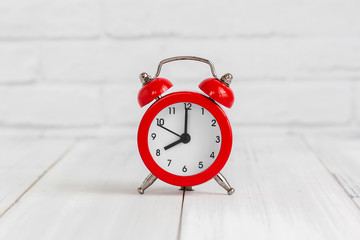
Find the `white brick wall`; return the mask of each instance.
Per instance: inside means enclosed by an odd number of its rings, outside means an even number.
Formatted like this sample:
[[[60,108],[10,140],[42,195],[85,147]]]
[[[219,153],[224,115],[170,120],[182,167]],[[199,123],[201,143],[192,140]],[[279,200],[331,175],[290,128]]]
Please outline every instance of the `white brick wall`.
[[[39,79],[39,57],[37,44],[31,43],[17,42],[19,43],[0,42],[0,83],[3,84],[26,83],[35,81]]]
[[[350,87],[345,84],[339,83],[324,83],[303,82],[299,83],[280,83],[274,84],[270,83],[240,84],[236,87],[238,98],[237,104],[234,107],[233,111],[229,111],[236,122],[247,124],[278,124],[294,125],[298,124],[303,125],[345,125],[350,123],[351,119],[351,107],[352,99]]]
[[[155,72],[158,62],[162,59],[167,57],[187,54],[192,55],[203,56],[212,60],[219,74],[229,71],[234,75],[236,81],[262,80],[260,81],[278,80],[360,80],[360,39],[329,38],[321,39],[317,38],[311,39],[226,39],[222,40],[214,39],[157,39],[86,41],[76,41],[56,42],[52,41],[41,46],[42,66],[42,71],[46,79],[52,80],[78,82],[89,82],[110,81],[118,83],[125,82],[124,78],[131,79],[136,82],[138,74],[143,71]],[[205,65],[193,64],[181,62],[166,66],[163,75],[170,78],[179,77],[186,79],[192,76],[198,76],[205,77],[209,76],[209,68]]]
[[[5,39],[24,39],[61,38],[78,38],[95,37],[101,35],[100,21],[101,15],[99,11],[99,1],[95,0],[55,0],[51,1],[47,0],[5,0],[0,2],[0,38]]]
[[[103,120],[103,116],[99,91],[97,89],[80,86],[48,86],[13,86],[0,88],[0,109],[1,123],[4,125],[27,127],[25,126],[36,127],[61,127],[96,126],[102,124]]]
[[[77,0],[13,0],[0,1],[0,130],[34,129],[32,130],[53,129],[67,130],[82,129],[116,129],[136,127],[145,109],[140,109],[137,104],[137,93],[140,88],[138,74],[144,70],[153,75],[159,61],[164,58],[179,55],[196,55],[212,60],[219,75],[230,71],[234,76],[233,88],[236,98],[234,108],[228,111],[234,126],[255,128],[262,127],[325,129],[360,130],[360,13],[360,2],[355,0],[304,0],[288,1],[284,0],[226,1],[159,1]],[[181,89],[194,88],[203,79],[210,76],[208,66],[198,63],[183,62],[167,64],[163,69],[162,76],[169,78]]]
[[[358,25],[359,17],[358,10],[359,4],[357,0],[295,0],[291,1],[285,0],[277,0],[273,1],[261,0],[248,1],[244,0],[238,1],[234,0],[214,1],[201,0],[197,1],[185,0],[168,1],[164,0],[152,1],[142,0],[138,1],[128,0],[124,1],[112,0],[104,0],[106,30],[113,36],[122,38],[151,36],[155,35],[171,37],[231,37],[266,37],[279,35],[286,37],[309,36],[337,36],[342,35],[359,36],[360,30]]]
[[[358,120],[357,121],[358,125],[360,125],[360,85],[358,84],[357,86],[352,89],[355,96],[354,109],[355,113],[354,114],[354,118]]]

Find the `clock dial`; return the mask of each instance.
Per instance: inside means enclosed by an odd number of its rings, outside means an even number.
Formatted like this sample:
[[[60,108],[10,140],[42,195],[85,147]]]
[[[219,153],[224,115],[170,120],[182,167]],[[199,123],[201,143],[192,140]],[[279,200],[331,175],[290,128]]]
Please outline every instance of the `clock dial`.
[[[216,159],[220,150],[222,139],[220,128],[217,121],[211,113],[205,108],[194,103],[186,102],[180,102],[168,106],[161,110],[155,117],[151,123],[148,135],[148,144],[150,153],[157,165],[166,171],[175,175],[184,176],[190,176],[202,172],[212,165]]]

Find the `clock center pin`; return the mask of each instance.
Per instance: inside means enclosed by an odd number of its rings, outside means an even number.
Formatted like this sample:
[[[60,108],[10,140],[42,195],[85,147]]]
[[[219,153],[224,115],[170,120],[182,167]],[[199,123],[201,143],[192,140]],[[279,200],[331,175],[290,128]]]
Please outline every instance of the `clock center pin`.
[[[182,143],[186,144],[190,142],[191,138],[189,134],[185,133],[181,135],[180,138],[182,142]]]

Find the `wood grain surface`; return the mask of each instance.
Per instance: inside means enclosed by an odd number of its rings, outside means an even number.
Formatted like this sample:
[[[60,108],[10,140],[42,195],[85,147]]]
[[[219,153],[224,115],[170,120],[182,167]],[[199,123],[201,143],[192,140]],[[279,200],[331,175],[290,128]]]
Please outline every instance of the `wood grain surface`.
[[[45,139],[47,140],[15,138],[13,139],[0,139],[0,217],[27,191],[44,176],[46,172],[52,168],[70,149],[72,140],[65,140]]]
[[[359,148],[360,139],[356,137],[325,137],[293,135],[257,134],[238,135],[234,140],[234,148],[229,161],[222,172],[236,191],[231,197],[213,180],[194,187],[195,191],[184,193],[174,186],[168,185],[158,180],[143,195],[139,195],[136,190],[148,173],[137,152],[135,137],[132,133],[121,138],[115,137],[72,140],[46,139],[29,141],[23,140],[2,139],[0,157],[1,171],[0,206],[3,214],[0,218],[0,239],[12,240],[27,239],[225,239],[360,239],[360,219],[359,196],[360,173]]]

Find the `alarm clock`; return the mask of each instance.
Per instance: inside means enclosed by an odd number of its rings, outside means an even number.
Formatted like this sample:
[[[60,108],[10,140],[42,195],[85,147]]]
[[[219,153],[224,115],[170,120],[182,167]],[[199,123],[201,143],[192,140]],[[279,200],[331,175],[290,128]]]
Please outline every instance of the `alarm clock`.
[[[214,66],[209,60],[197,57],[185,56],[163,59],[159,64],[155,77],[151,78],[147,73],[140,73],[140,80],[143,85],[138,94],[138,101],[141,108],[155,100],[142,117],[138,130],[137,141],[140,155],[145,165],[151,173],[145,179],[142,184],[137,190],[141,194],[158,179],[172,185],[179,186],[184,190],[192,190],[192,186],[201,184],[213,178],[231,195],[235,191],[220,172],[228,160],[232,146],[232,132],[230,123],[220,104],[230,109],[234,102],[234,95],[229,86],[233,76],[228,73],[219,79],[216,75]],[[181,60],[193,60],[209,64],[213,77],[204,80],[198,85],[204,94],[190,91],[175,92],[162,96],[165,92],[173,86],[169,80],[159,77],[162,66],[166,63]]]

